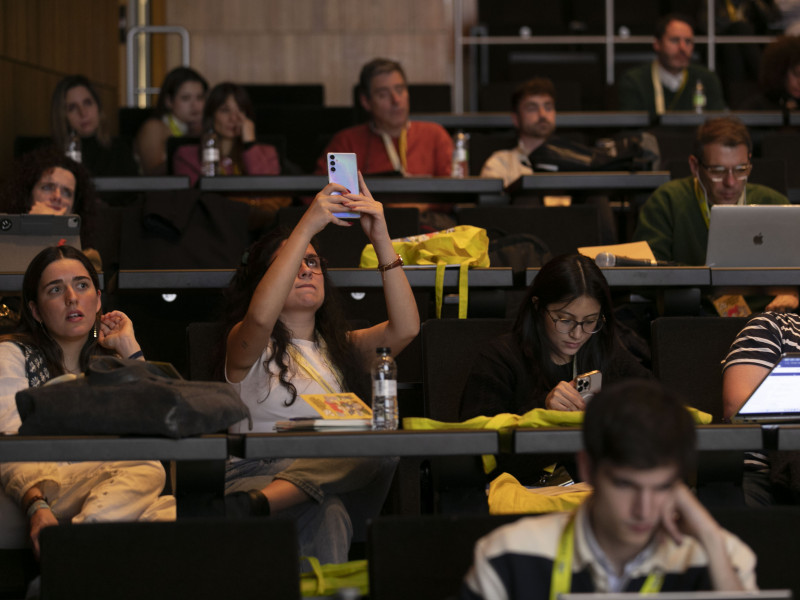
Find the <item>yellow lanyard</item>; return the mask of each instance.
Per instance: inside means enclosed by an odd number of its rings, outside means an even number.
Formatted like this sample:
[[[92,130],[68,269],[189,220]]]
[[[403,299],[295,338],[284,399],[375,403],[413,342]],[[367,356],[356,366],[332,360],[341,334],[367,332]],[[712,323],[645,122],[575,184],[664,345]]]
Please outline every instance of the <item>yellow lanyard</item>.
[[[287,347],[287,352],[295,363],[314,381],[328,393],[338,393],[339,390],[334,389],[322,376],[311,363],[310,364],[294,345],[290,344]],[[324,347],[321,353],[323,357],[323,361],[333,374],[335,378],[340,390],[343,389],[342,381],[342,377],[338,370],[329,362],[325,356]]]
[[[386,151],[392,166],[393,170],[397,171],[405,175],[407,170],[407,133],[408,127],[405,127],[401,132],[399,140],[399,152],[395,149],[393,140],[387,133],[382,131],[378,132],[382,139]]]
[[[571,589],[572,571],[572,560],[574,552],[574,543],[575,515],[572,515],[562,533],[553,566],[551,578],[550,600],[558,600],[559,595],[569,593]],[[663,584],[664,575],[660,573],[651,573],[645,580],[640,590],[640,594],[654,594],[659,592]]]
[[[658,62],[654,61],[651,65],[651,77],[654,90],[654,95],[656,114],[660,115],[664,114],[666,110],[663,86],[658,73]],[[685,68],[682,74],[681,84],[676,92],[670,105],[670,110],[674,106],[684,89],[688,78],[688,72]]]
[[[181,122],[174,118],[173,114],[167,114],[166,117],[166,123],[173,137],[181,137],[185,135],[187,129],[185,126],[181,128]]]

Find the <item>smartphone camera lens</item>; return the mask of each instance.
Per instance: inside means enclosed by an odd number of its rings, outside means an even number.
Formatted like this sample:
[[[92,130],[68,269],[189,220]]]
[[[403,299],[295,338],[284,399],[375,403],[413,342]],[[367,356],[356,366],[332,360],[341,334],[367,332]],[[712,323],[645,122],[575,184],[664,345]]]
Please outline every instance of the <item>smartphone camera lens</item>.
[[[336,168],[332,166],[330,169],[331,172],[335,172],[336,170]]]

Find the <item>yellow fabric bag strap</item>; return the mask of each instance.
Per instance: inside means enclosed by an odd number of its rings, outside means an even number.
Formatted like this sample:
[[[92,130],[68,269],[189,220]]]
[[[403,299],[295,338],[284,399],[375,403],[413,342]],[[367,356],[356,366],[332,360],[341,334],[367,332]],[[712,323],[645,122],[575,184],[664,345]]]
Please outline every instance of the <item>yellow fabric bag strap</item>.
[[[322,376],[311,363],[310,364],[294,345],[290,344],[287,347],[287,352],[295,363],[313,380],[323,388],[328,393],[337,393],[338,390],[334,389]],[[341,390],[343,388],[341,375],[335,367],[326,361],[327,365],[333,373]]]
[[[572,572],[572,561],[574,553],[575,523],[575,513],[570,518],[562,533],[553,566],[551,577],[551,584],[549,600],[558,600],[559,595],[571,592]],[[663,585],[664,575],[659,572],[648,574],[640,590],[640,594],[654,594],[659,592]]]

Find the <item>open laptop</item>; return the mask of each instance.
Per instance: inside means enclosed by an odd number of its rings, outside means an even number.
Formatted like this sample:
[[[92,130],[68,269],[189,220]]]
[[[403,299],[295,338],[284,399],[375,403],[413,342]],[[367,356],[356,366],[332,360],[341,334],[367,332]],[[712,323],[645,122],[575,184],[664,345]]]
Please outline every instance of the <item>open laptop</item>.
[[[738,413],[731,418],[732,423],[800,422],[800,353],[785,353],[749,397],[740,409]]]
[[[777,205],[725,206],[716,205],[711,207],[709,233],[706,258],[706,265],[714,267],[800,267],[800,206]]]
[[[79,215],[16,215],[0,213],[0,272],[24,272],[32,259],[45,247],[57,245],[69,245],[81,249],[80,236],[81,220]]]
[[[690,592],[666,592],[649,595],[645,597],[655,600],[792,600],[792,592],[788,589],[780,590],[763,590],[755,592],[698,591]],[[635,592],[625,593],[570,593],[558,595],[560,600],[634,600],[643,598],[642,594]]]

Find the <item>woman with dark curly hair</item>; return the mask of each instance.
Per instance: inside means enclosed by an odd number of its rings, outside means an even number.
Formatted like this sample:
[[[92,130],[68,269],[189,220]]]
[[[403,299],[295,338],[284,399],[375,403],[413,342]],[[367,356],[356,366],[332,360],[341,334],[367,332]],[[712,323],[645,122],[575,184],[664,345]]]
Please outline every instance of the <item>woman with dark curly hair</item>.
[[[740,108],[752,110],[796,110],[800,105],[800,37],[792,36],[782,36],[766,47],[761,58],[759,77],[759,86],[761,90],[759,94],[747,100]]]
[[[54,91],[51,104],[51,133],[56,146],[63,151],[66,147],[70,134],[74,131],[81,139],[82,163],[93,176],[130,176],[138,174],[138,169],[129,144],[121,139],[111,137],[100,96],[89,80],[84,75],[73,75],[64,78],[58,83]]]
[[[57,215],[76,214],[81,217],[81,246],[98,271],[101,267],[99,252],[93,249],[93,228],[96,204],[95,190],[87,170],[80,164],[67,157],[57,147],[49,146],[31,152],[23,156],[17,163],[14,173],[0,195],[0,212],[12,214],[48,214]]]
[[[414,297],[389,237],[381,203],[374,200],[359,176],[360,190],[351,191],[338,184],[328,184],[316,197],[289,236],[278,234],[262,239],[248,250],[230,285],[226,310],[224,374],[250,409],[255,431],[272,433],[276,421],[294,418],[314,418],[318,415],[299,395],[353,391],[366,400],[370,395],[368,371],[377,347],[387,347],[396,355],[418,334],[419,320]],[[322,562],[346,561],[354,522],[358,526],[380,509],[395,469],[396,459],[333,459],[235,460],[228,464],[226,508],[240,506],[244,514],[285,513],[297,518],[301,552],[315,556]],[[313,236],[330,224],[349,227],[352,223],[334,216],[342,209],[359,213],[361,226],[374,246],[382,268],[388,320],[367,329],[349,330],[332,293],[325,267],[312,242]],[[233,434],[250,432],[245,420],[229,429]]]

